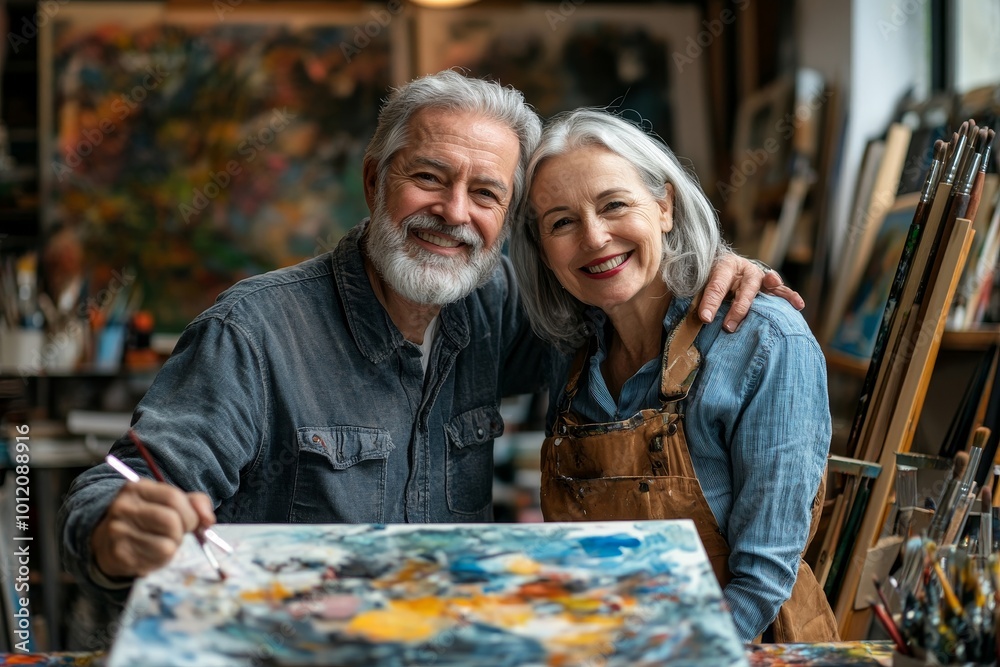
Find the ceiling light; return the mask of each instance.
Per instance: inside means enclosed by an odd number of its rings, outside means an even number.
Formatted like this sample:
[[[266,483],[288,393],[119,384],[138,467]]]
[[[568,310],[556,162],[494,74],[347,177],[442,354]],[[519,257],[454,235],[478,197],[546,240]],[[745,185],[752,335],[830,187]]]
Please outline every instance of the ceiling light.
[[[413,4],[424,7],[433,8],[451,8],[463,6],[471,4],[478,0],[410,0]]]

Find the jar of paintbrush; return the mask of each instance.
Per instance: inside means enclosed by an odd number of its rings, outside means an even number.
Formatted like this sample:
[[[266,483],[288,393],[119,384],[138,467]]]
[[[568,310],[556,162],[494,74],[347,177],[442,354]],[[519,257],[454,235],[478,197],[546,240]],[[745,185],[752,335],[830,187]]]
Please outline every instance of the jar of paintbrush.
[[[989,475],[981,491],[975,485],[988,429],[977,431],[968,456],[968,465],[956,474],[943,495],[928,529],[919,535],[910,535],[903,548],[902,565],[889,579],[890,588],[887,592],[876,583],[880,599],[872,608],[895,645],[894,666],[901,667],[914,665],[996,665],[1000,650],[1000,560],[994,550],[993,507],[993,475]],[[896,481],[907,494],[902,479]]]

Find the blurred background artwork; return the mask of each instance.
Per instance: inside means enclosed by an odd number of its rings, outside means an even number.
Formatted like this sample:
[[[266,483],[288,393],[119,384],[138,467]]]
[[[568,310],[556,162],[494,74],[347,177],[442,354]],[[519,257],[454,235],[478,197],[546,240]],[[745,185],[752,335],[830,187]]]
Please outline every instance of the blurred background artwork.
[[[501,8],[472,7],[457,11],[420,12],[416,20],[418,74],[432,73],[447,67],[465,67],[472,75],[489,77],[519,89],[543,117],[582,106],[612,107],[658,134],[688,166],[693,166],[704,182],[712,183],[712,149],[710,141],[710,120],[704,58],[689,57],[689,40],[700,33],[702,13],[695,5],[617,6],[589,6],[567,2],[558,5],[533,3]]]
[[[392,31],[402,32],[389,21],[359,38],[355,31],[370,17],[334,12],[296,13],[293,21],[276,11],[221,16],[206,2],[204,10],[169,11],[162,3],[115,3],[63,8],[46,36],[42,93],[44,182],[47,225],[74,228],[82,239],[92,279],[103,283],[116,271],[135,270],[144,308],[152,312],[158,330],[178,331],[236,280],[322,253],[367,214],[362,191],[362,157],[384,93],[393,82]]]
[[[848,307],[829,344],[829,348],[865,361],[871,358],[882,318],[889,296],[895,273],[895,269],[902,255],[909,229],[919,197],[916,193],[911,193],[899,199],[887,215],[878,234],[866,268]]]

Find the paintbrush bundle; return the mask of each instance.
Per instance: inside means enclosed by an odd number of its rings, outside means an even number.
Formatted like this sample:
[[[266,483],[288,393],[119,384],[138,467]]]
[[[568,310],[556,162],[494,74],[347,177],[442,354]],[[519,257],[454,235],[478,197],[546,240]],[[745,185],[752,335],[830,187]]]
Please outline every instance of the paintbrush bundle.
[[[872,487],[863,518],[856,531],[843,533],[853,544],[834,607],[844,636],[856,636],[857,628],[851,625],[855,601],[868,551],[875,545],[892,492],[896,453],[909,451],[934,366],[947,315],[952,305],[973,239],[972,221],[977,216],[995,136],[994,130],[980,127],[970,119],[953,134],[950,142],[936,141],[933,160],[926,176],[890,290],[848,440],[848,453],[861,460],[879,463],[887,474],[881,474]],[[944,505],[935,516],[930,535],[953,543],[962,539],[968,517],[977,497],[974,485],[978,462],[969,466],[972,477],[962,476],[942,499]]]
[[[1000,563],[995,552],[994,525],[1000,518],[994,515],[992,488],[987,487],[977,494],[975,477],[982,455],[983,432],[969,453],[959,452],[967,460],[950,481],[927,534],[909,538],[903,549],[901,565],[888,579],[891,586],[886,596],[876,579],[879,600],[873,603],[873,611],[901,654],[918,658],[928,664],[993,664],[1000,650],[997,641],[1000,618],[998,579]],[[909,484],[905,471],[899,473],[897,483],[902,487]]]
[[[910,354],[918,345],[920,335],[927,337],[929,327],[936,327],[937,318],[928,319],[930,300],[925,298],[929,289],[960,274],[964,265],[943,267],[948,243],[954,236],[958,219],[976,219],[995,134],[992,129],[978,128],[973,120],[969,120],[953,135],[951,143],[938,140],[934,147],[934,158],[928,171],[892,284],[876,340],[875,346],[849,436],[848,451],[865,460],[878,460],[885,438],[892,409],[883,409],[880,404],[894,405],[892,399],[898,392]]]
[[[890,578],[891,592],[902,608],[895,614],[891,613],[890,602],[877,581],[879,600],[872,602],[876,617],[883,626],[900,654],[918,659],[925,664],[969,664],[980,665],[995,664],[1000,648],[998,644],[1000,617],[998,578],[1000,574],[1000,561],[995,554],[985,558],[955,547],[940,548],[936,543],[925,538],[913,537],[905,545],[902,571],[897,578]]]

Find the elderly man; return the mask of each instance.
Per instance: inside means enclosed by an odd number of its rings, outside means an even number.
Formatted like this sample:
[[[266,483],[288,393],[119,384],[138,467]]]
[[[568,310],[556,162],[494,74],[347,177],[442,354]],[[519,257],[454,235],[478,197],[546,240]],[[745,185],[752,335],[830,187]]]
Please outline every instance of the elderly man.
[[[547,350],[529,329],[510,267],[500,250],[523,192],[524,165],[540,134],[540,121],[517,91],[448,71],[412,82],[390,95],[364,159],[364,185],[371,218],[348,233],[331,253],[236,284],[191,323],[134,414],[134,430],[151,448],[170,485],[147,480],[127,484],[107,465],[96,466],[76,479],[62,510],[65,562],[79,580],[120,597],[133,578],[162,566],[171,558],[186,531],[220,522],[461,522],[491,520],[492,442],[504,429],[497,405],[502,396],[539,390],[545,379]],[[730,309],[735,325],[760,286],[763,271],[732,255],[717,264],[716,281],[702,304],[712,315],[731,286],[740,287],[742,301]],[[143,474],[148,470],[126,437],[112,451]],[[794,302],[799,296],[779,287]]]

